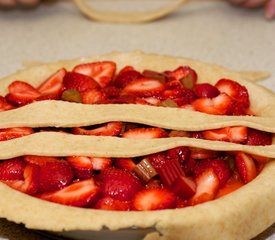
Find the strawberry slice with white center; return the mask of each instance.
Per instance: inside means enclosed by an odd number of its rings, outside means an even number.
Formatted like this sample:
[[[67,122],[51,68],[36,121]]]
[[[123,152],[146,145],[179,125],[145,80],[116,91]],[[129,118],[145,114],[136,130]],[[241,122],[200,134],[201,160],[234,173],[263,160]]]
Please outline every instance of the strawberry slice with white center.
[[[193,148],[189,149],[191,150],[191,158],[194,159],[203,159],[214,158],[218,157],[218,152],[210,150],[198,148]]]
[[[140,139],[145,139],[158,138],[167,137],[167,135],[166,131],[160,128],[134,128],[132,129],[127,130],[129,131],[124,132],[122,136],[123,138]]]
[[[110,122],[108,123],[103,125],[103,126],[93,129],[88,130],[88,129],[77,127],[79,128],[73,128],[72,132],[74,133],[72,134],[84,135],[103,136],[118,136],[121,132],[123,128],[123,124],[120,122]]]
[[[27,104],[32,102],[36,100],[41,96],[41,93],[39,91],[29,84],[25,82],[21,81],[14,81],[8,86],[9,94],[7,94],[5,98],[6,98],[7,102],[8,102],[14,105],[19,106]]]
[[[34,164],[27,164],[24,170],[24,180],[4,181],[3,182],[12,188],[24,193],[31,195],[35,195],[37,193],[39,186],[39,178],[40,170],[39,166],[38,166]]]
[[[197,186],[196,192],[194,196],[189,200],[189,204],[193,206],[202,203],[209,201],[214,199],[216,195],[219,188],[219,179],[212,168],[208,168],[195,179]]]
[[[60,96],[62,92],[64,86],[63,85],[63,79],[67,72],[65,68],[62,68],[59,70],[51,76],[38,87],[37,89],[42,95],[40,98],[46,99],[44,98],[51,99],[58,99]]]
[[[70,156],[72,157],[67,157],[66,159],[70,164],[72,166],[74,173],[75,174],[77,178],[84,179],[90,178],[92,175],[93,169],[93,165],[90,158],[89,157],[79,156]]]
[[[89,179],[76,182],[58,191],[50,193],[45,193],[38,196],[39,198],[56,203],[66,205],[79,207],[83,207],[88,206],[92,204],[97,200],[99,192],[99,188],[95,183],[94,179],[91,178]]]
[[[236,82],[232,80],[226,79],[222,79],[218,81],[215,86],[220,92],[225,93],[231,97],[238,102],[242,104],[244,108],[248,108],[249,106],[249,95],[247,90],[246,87],[243,86]]]
[[[147,78],[139,78],[141,79],[134,80],[124,87],[122,91],[122,95],[134,95],[140,97],[156,97],[161,96],[161,94],[164,89],[164,84],[159,81],[159,80]]]
[[[99,199],[95,205],[96,210],[97,209],[106,210],[123,211],[128,211],[130,207],[130,206],[129,202],[125,201],[121,201],[113,198],[109,196]]]
[[[88,76],[92,78],[103,88],[107,86],[113,78],[116,71],[116,65],[114,62],[108,61],[104,61],[102,62],[97,62],[81,64],[74,67],[73,72],[79,73]]]
[[[241,126],[239,127],[228,127],[220,129],[215,130],[211,130],[203,131],[202,133],[204,138],[208,140],[225,141],[236,143],[244,143],[247,139],[247,131],[248,131],[247,127],[243,127]]]
[[[175,208],[177,204],[176,197],[173,193],[166,189],[151,188],[149,189],[145,189],[137,193],[133,199],[131,203],[131,206],[133,210],[142,211],[151,210],[155,210],[170,209]]]
[[[234,103],[233,99],[225,93],[222,93],[217,96],[218,97],[212,98],[200,98],[195,100],[192,104],[192,105],[196,111],[207,113],[209,114],[220,115],[224,115],[231,114]]]
[[[121,70],[115,78],[113,82],[114,85],[120,88],[124,88],[126,86],[131,82],[137,79],[142,78],[142,77],[141,73],[133,69],[135,68],[128,66],[126,66]]]
[[[133,171],[135,169],[136,165],[134,161],[132,160],[134,159],[128,158],[116,158],[114,163],[117,168],[126,170],[131,171]]]
[[[8,140],[25,136],[29,135],[35,132],[33,130],[32,128],[24,127],[16,127],[18,128],[14,128],[0,129],[0,141],[4,141]]]
[[[240,177],[244,183],[247,183],[253,180],[257,175],[257,169],[255,163],[253,159],[250,155],[247,154],[242,152],[237,152],[235,160],[236,168],[240,176]]]
[[[101,171],[105,170],[110,167],[111,167],[112,163],[112,162],[111,158],[99,157],[90,157],[90,159],[92,166],[94,170]]]
[[[39,156],[29,155],[27,155],[23,157],[25,162],[33,164],[35,164],[41,167],[48,163],[49,162],[55,162],[60,160],[59,158],[55,157]]]
[[[0,96],[0,112],[9,110],[14,108],[13,105],[12,105],[6,101],[6,99],[4,97]]]

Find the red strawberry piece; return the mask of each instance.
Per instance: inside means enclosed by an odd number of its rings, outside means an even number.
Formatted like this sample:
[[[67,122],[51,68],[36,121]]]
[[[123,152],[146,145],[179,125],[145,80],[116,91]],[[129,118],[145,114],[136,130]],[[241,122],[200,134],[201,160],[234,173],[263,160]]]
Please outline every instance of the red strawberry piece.
[[[114,163],[117,168],[126,170],[131,171],[133,171],[135,169],[136,165],[132,158],[116,158]]]
[[[195,179],[196,181],[197,187],[195,195],[189,200],[189,204],[193,206],[202,203],[209,201],[214,199],[216,195],[219,188],[219,179],[212,168],[208,168],[200,175]]]
[[[195,85],[194,90],[195,94],[200,98],[212,98],[217,97],[220,93],[220,91],[214,86],[208,83],[201,83],[203,84],[199,84]]]
[[[63,79],[67,71],[63,68],[62,68],[59,70],[42,83],[37,89],[42,95],[42,98],[48,97],[46,98],[50,99],[59,99],[60,96],[63,90]]]
[[[123,201],[127,201],[131,200],[136,193],[142,189],[142,185],[138,178],[137,178],[129,172],[125,170],[117,169],[113,168],[109,168],[103,172],[101,186],[101,190],[103,194],[103,196],[110,196],[115,199]]]
[[[32,128],[22,127],[16,127],[18,128],[13,128],[1,129],[0,132],[0,141],[4,141],[8,140],[25,136],[29,135],[35,132],[33,130]]]
[[[93,170],[93,165],[90,158],[89,157],[77,156],[70,156],[72,157],[67,157],[66,159],[69,163],[73,169],[73,171],[76,177],[82,179],[84,179],[91,178]]]
[[[189,160],[191,156],[191,152],[189,148],[187,147],[176,147],[178,148],[174,148],[167,151],[168,157],[172,159],[176,159],[178,160],[180,164]]]
[[[122,88],[126,87],[129,83],[142,77],[141,73],[135,70],[131,67],[126,66],[126,67],[121,70],[114,80],[113,84],[117,87]]]
[[[176,197],[173,193],[166,189],[154,189],[150,188],[152,189],[145,189],[141,191],[136,194],[132,201],[132,209],[135,210],[139,211],[154,210],[171,209],[176,207],[177,202]]]
[[[6,101],[6,99],[4,97],[0,96],[0,112],[9,110],[14,108],[13,105],[12,105]]]
[[[0,180],[24,180],[24,176],[23,175],[26,164],[23,160],[22,158],[14,158],[12,159],[11,159],[3,161],[0,162]]]
[[[197,75],[195,71],[191,68],[187,66],[183,66],[179,67],[173,71],[166,71],[165,74],[167,76],[171,79],[173,79],[181,82],[185,88],[192,89],[197,81]]]
[[[14,105],[19,106],[24,105],[30,103],[34,101],[39,97],[41,96],[41,93],[28,83],[21,81],[13,81],[8,87],[9,93],[6,97],[7,102],[8,102]]]
[[[112,163],[112,162],[111,158],[99,157],[91,157],[90,160],[92,164],[93,169],[96,170],[101,171],[105,170],[110,167],[111,167]]]
[[[247,138],[246,145],[257,146],[271,145],[272,143],[272,134],[270,133],[265,132],[254,129],[250,129],[249,127],[248,131],[248,135]]]
[[[116,69],[116,65],[114,62],[108,61],[105,61],[101,62],[97,62],[81,64],[74,67],[73,72],[79,73],[88,76],[92,78],[103,88],[107,86],[110,82],[114,76]]]
[[[95,205],[96,210],[97,209],[106,210],[123,211],[128,211],[130,207],[130,206],[129,202],[123,201],[118,200],[113,198],[109,196],[99,199]]]
[[[59,158],[55,157],[40,156],[30,155],[26,155],[23,157],[25,162],[38,165],[39,166],[43,166],[47,163],[50,162],[54,162],[59,161]]]
[[[212,168],[219,179],[219,183],[220,187],[224,186],[230,177],[231,175],[231,171],[228,162],[222,159],[207,159],[203,160],[197,161],[194,171],[195,176],[199,176],[200,175],[209,168]]]
[[[162,184],[161,180],[154,178],[152,179],[151,179],[147,182],[145,187],[149,189],[151,189],[154,188],[152,189],[159,188],[163,188],[163,184]]]
[[[204,139],[211,140],[222,141],[226,141],[236,143],[242,143],[246,141],[247,137],[247,127],[243,127],[242,126],[238,127],[228,127],[215,130],[210,130],[204,131],[202,132]]]
[[[67,72],[64,77],[63,79],[63,83],[66,90],[71,89],[78,90],[76,91],[82,92],[93,89],[98,89],[99,87],[98,83],[93,79],[90,77],[79,73],[73,72]]]
[[[143,77],[147,78],[151,78],[156,79],[162,82],[163,84],[167,79],[167,78],[165,74],[150,70],[144,70],[142,73]]]
[[[52,162],[48,162],[40,168],[39,183],[39,192],[43,193],[46,192],[51,192],[63,188],[71,183],[73,179],[73,172],[71,167],[67,161],[61,160],[57,160],[59,161]]]
[[[104,136],[117,136],[121,133],[123,126],[124,125],[120,122],[110,122],[106,124],[105,124],[100,127],[94,129],[88,130],[84,128],[73,128],[73,132],[74,134],[85,135]]]
[[[106,97],[104,93],[101,90],[97,89],[89,89],[91,90],[87,90],[81,93],[82,103],[87,104],[96,104],[105,103],[106,101]]]
[[[83,207],[88,206],[94,203],[98,198],[99,191],[99,187],[95,185],[95,181],[91,178],[89,179],[76,182],[62,189],[55,192],[49,193],[45,193],[38,196],[42,199],[61,204],[66,205],[78,207]]]
[[[192,158],[190,158],[190,159],[181,164],[181,166],[185,174],[185,175],[189,176],[193,176],[194,171],[196,164],[196,160]]]
[[[139,78],[141,79],[134,80],[129,83],[123,88],[122,93],[124,95],[132,95],[140,97],[152,97],[152,96],[156,97],[160,97],[164,88],[164,86],[159,80],[147,78]]]
[[[231,97],[235,100],[240,103],[242,103],[245,108],[248,108],[250,104],[249,99],[249,94],[246,88],[238,83],[232,80],[226,79],[222,79],[218,81],[215,86],[221,93],[225,93]]]
[[[238,152],[236,155],[235,162],[236,168],[240,176],[241,180],[245,183],[247,183],[253,180],[257,175],[257,171],[255,163],[252,157],[249,155],[242,152]]]
[[[222,115],[231,114],[232,112],[232,107],[234,103],[233,99],[225,93],[221,93],[221,94],[214,98],[204,98],[196,99],[192,104],[196,111],[202,112],[210,114],[218,115]]]
[[[5,181],[4,183],[13,188],[21,192],[26,193],[31,195],[35,195],[37,193],[39,185],[39,179],[38,181],[39,174],[39,170],[40,170],[39,166],[32,164],[27,164],[25,168],[24,169],[24,180]]]
[[[134,129],[129,129],[129,130],[123,133],[122,137],[127,138],[137,139],[141,139],[158,138],[167,137],[167,135],[166,131],[161,128],[132,128]]]
[[[120,95],[121,89],[117,87],[113,86],[108,86],[102,89],[102,90],[104,97],[105,95],[107,99],[111,99],[118,98]]]
[[[203,159],[214,158],[218,157],[218,152],[210,150],[198,148],[191,148],[191,158],[196,159]]]
[[[216,196],[216,198],[219,198],[228,194],[234,191],[235,191],[244,185],[244,184],[240,179],[238,174],[233,174],[232,176],[222,188],[220,188]]]

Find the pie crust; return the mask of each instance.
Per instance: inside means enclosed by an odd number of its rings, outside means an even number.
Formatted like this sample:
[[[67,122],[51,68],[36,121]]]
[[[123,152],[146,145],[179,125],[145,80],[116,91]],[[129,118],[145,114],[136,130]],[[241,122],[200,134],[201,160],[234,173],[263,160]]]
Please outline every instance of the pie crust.
[[[267,228],[275,222],[275,181],[275,161],[270,161],[256,179],[234,192],[221,198],[192,207],[170,210],[135,212],[120,212],[78,208],[65,206],[41,200],[16,191],[1,183],[0,188],[0,216],[16,223],[23,223],[27,228],[52,231],[100,230],[104,228],[115,230],[134,227],[139,228],[156,228],[155,232],[148,234],[144,239],[251,239]],[[275,95],[270,91],[247,80],[254,80],[267,77],[266,73],[252,72],[235,72],[219,66],[186,59],[134,52],[130,53],[114,53],[107,55],[40,65],[25,69],[5,78],[0,81],[0,95],[5,95],[9,84],[16,79],[26,81],[36,87],[50,75],[61,67],[69,69],[82,62],[108,60],[116,62],[118,69],[129,64],[139,70],[148,69],[159,71],[176,68],[181,65],[188,65],[196,70],[199,77],[198,81],[214,83],[221,78],[231,78],[246,86],[250,94],[251,110],[257,113],[261,118],[253,117],[249,120],[245,121],[238,117],[234,120],[236,125],[243,125],[250,126],[267,131],[274,132],[273,124],[275,116]],[[69,135],[60,133],[40,133],[0,143],[0,158],[4,159],[18,155],[32,154],[41,155],[72,155],[76,153],[87,155],[96,155],[109,154],[113,157],[117,155],[122,156],[143,155],[149,152],[156,152],[179,145],[197,146],[210,149],[233,150],[241,150],[259,155],[275,158],[274,139],[271,146],[252,147],[235,144],[183,138],[147,140],[142,143],[128,139]],[[0,118],[8,120],[1,123],[1,128],[13,126],[8,124],[14,120],[13,111],[19,111],[26,112],[36,104],[46,104],[43,110],[52,112],[58,104],[54,101],[31,104],[24,108],[1,113]],[[191,118],[199,122],[201,117],[213,119],[212,128],[224,126],[225,122],[234,125],[232,121],[226,122],[227,117],[216,117],[194,113]],[[24,124],[33,118],[24,113],[22,118],[12,123]],[[63,105],[70,104],[72,110],[79,108],[80,104],[68,103]],[[99,149],[87,147],[92,141],[97,144]],[[91,124],[78,119],[80,125]],[[59,125],[52,120],[44,124]],[[40,126],[40,121],[34,122],[32,126]],[[197,130],[207,128],[199,124]],[[69,145],[73,142],[77,143],[74,147]],[[67,124],[66,118],[61,124]],[[177,119],[177,114],[170,116]],[[160,108],[160,112],[168,110]],[[126,108],[131,106],[121,105]],[[262,96],[259,102],[258,96]],[[113,144],[118,144],[115,148]]]

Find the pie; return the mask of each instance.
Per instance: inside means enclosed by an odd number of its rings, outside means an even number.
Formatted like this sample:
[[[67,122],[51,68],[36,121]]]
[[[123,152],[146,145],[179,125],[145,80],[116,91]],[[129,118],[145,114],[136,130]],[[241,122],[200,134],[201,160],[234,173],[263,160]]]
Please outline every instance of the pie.
[[[252,82],[267,76],[261,72],[235,72],[222,67],[187,59],[134,52],[130,53],[117,53],[101,56],[34,66],[20,71],[1,80],[0,91],[0,160],[0,216],[16,223],[22,223],[28,228],[56,232],[113,230],[130,229],[151,229],[143,239],[251,239],[275,222],[274,189],[275,164],[274,125],[275,94]]]

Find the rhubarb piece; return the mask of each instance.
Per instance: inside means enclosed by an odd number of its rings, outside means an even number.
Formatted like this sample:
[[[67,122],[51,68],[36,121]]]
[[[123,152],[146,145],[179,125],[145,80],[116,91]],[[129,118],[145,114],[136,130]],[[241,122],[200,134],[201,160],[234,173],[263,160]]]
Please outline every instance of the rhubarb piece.
[[[165,75],[165,74],[150,70],[145,70],[142,72],[142,76],[146,78],[149,78],[158,80],[163,83],[165,83],[167,79]]]
[[[178,107],[177,103],[171,99],[167,99],[161,102],[161,106],[166,107]]]
[[[70,89],[66,90],[62,93],[61,100],[65,101],[72,102],[82,103],[82,99],[80,94],[79,91],[78,91],[74,89]]]
[[[137,164],[134,170],[137,176],[145,182],[147,182],[155,176],[158,174],[151,164],[145,157],[141,162]]]

